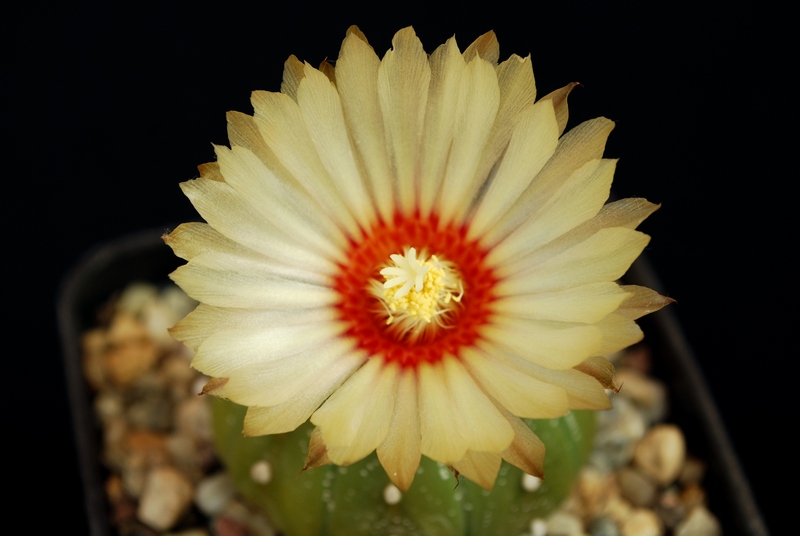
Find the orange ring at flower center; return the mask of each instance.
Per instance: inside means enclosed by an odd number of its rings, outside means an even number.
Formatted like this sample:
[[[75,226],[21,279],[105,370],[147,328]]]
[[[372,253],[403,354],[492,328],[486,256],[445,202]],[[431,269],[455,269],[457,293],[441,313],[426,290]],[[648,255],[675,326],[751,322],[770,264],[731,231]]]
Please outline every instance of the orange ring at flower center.
[[[465,227],[444,226],[440,230],[437,216],[424,218],[395,215],[392,224],[380,222],[367,232],[361,241],[352,243],[346,255],[348,262],[340,266],[340,273],[334,278],[334,288],[342,299],[335,305],[347,327],[346,335],[355,338],[358,346],[372,356],[381,356],[388,362],[396,362],[405,367],[414,367],[424,361],[435,364],[447,354],[458,356],[460,348],[474,345],[480,336],[479,328],[487,323],[490,312],[489,304],[494,300],[493,292],[497,279],[484,262],[487,252],[474,241],[467,241]],[[389,260],[391,254],[402,254],[409,246],[451,262],[457,269],[463,282],[464,294],[460,305],[452,312],[446,328],[432,324],[426,336],[414,341],[387,327],[387,317],[378,298],[368,290],[372,280],[384,281],[379,271]]]

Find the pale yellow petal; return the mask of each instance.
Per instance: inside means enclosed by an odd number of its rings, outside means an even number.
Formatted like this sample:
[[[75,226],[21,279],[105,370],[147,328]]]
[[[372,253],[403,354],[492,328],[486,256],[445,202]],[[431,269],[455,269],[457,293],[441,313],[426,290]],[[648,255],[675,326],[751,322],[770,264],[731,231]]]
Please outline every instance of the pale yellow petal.
[[[287,235],[263,218],[261,214],[240,194],[225,182],[202,178],[181,183],[181,188],[201,216],[217,231],[231,240],[265,256],[298,267],[313,268],[320,273],[331,273],[333,265],[330,260],[306,247],[299,246],[293,236]]]
[[[605,388],[616,392],[620,390],[616,385],[614,379],[615,370],[613,365],[605,358],[601,356],[593,356],[582,363],[574,367],[574,370],[598,380],[596,381]],[[599,408],[603,410],[608,408]]]
[[[523,268],[529,264],[524,256],[553,240],[593,217],[598,213],[608,198],[616,164],[614,160],[601,159],[589,161],[576,171],[557,189],[546,203],[507,237],[493,248],[486,261],[490,265],[504,264],[506,269],[511,272],[518,266]],[[508,265],[513,260],[514,264]]]
[[[378,70],[381,62],[374,51],[360,35],[351,28],[342,45],[336,68],[337,85],[348,130],[364,169],[364,174],[368,181],[371,193],[378,210],[384,221],[390,221],[394,208],[394,181],[385,136],[382,113],[378,96]]]
[[[640,327],[631,319],[619,314],[610,314],[595,325],[602,330],[603,341],[598,355],[608,355],[628,347],[642,340],[644,335]]]
[[[526,418],[554,418],[564,415],[568,410],[568,400],[566,391],[562,388],[552,384],[540,381],[532,376],[522,374],[499,361],[475,349],[468,348],[463,350],[461,357],[465,366],[486,392],[502,404],[515,415]]]
[[[330,218],[336,222],[355,240],[362,236],[354,215],[349,210],[326,170],[314,145],[306,126],[299,105],[286,94],[261,91],[254,91],[251,98],[255,113],[255,121],[266,142],[275,155],[296,180],[326,211]]]
[[[600,330],[593,325],[575,325],[567,324],[563,326],[555,324],[496,315],[489,324],[481,328],[481,334],[488,341],[543,367],[559,370],[571,368],[593,355],[597,355],[602,339]]]
[[[235,146],[231,149],[217,146],[216,151],[218,164],[226,182],[250,204],[258,212],[261,217],[300,245],[317,252],[327,258],[341,258],[341,251],[345,246],[344,237],[339,233],[331,233],[331,229],[336,227],[330,219],[314,216],[320,212],[310,201],[309,197],[293,184],[278,177],[252,152],[244,148]],[[338,242],[331,242],[332,237],[338,239]]]
[[[614,126],[613,122],[604,118],[598,118],[583,123],[568,132],[561,138],[553,156],[515,203],[482,238],[481,243],[488,248],[497,243],[543,206],[561,186],[566,178],[571,176],[573,172],[591,160],[602,158],[607,138]]]
[[[277,406],[265,408],[253,407],[248,409],[244,422],[244,435],[253,436],[283,433],[292,431],[308,420],[311,414],[367,359],[363,352],[352,352],[345,355],[332,366],[315,377],[309,384],[312,388],[301,390],[297,396]]]
[[[278,360],[301,354],[312,355],[324,345],[334,345],[337,349],[352,347],[352,343],[340,336],[346,327],[342,324],[330,321],[289,326],[275,325],[265,325],[258,329],[234,329],[217,332],[205,339],[192,361],[192,366],[207,375],[214,377],[228,377],[236,371],[256,366],[264,362]]]
[[[443,364],[445,381],[457,411],[461,413],[462,418],[457,421],[461,427],[461,436],[468,440],[470,450],[497,452],[507,447],[513,439],[513,431],[506,421],[486,396],[476,384],[459,360],[451,356],[445,356]]]
[[[341,102],[337,90],[324,74],[306,64],[304,78],[300,83],[297,95],[298,103],[309,134],[323,165],[345,203],[363,228],[369,228],[374,222],[376,218],[368,192],[356,163],[345,123]]]
[[[595,323],[617,309],[621,304],[630,298],[631,294],[620,288],[619,284],[612,282],[597,282],[584,285],[551,292],[546,292],[538,294],[506,296],[491,303],[492,310],[502,314],[538,320],[548,320],[564,322],[587,323]]]
[[[492,489],[494,484],[502,462],[502,458],[500,454],[492,452],[482,452],[468,451],[465,455],[459,462],[452,464],[453,468],[488,491]]]
[[[378,71],[378,93],[384,124],[385,135],[390,151],[392,168],[396,177],[395,192],[397,204],[402,211],[409,214],[413,211],[416,201],[414,188],[420,152],[429,84],[431,76],[430,66],[426,53],[412,28],[408,27],[397,32],[392,41],[393,48],[385,54]]]
[[[496,73],[491,63],[477,57],[467,64],[458,94],[459,108],[456,120],[455,131],[444,178],[439,195],[438,206],[442,225],[454,221],[460,224],[471,210],[486,177],[478,174],[478,167],[483,149],[487,141],[499,107],[500,94]]]
[[[224,374],[228,380],[224,385],[214,391],[214,395],[245,405],[266,407],[279,405],[294,397],[302,390],[309,389],[310,381],[321,373],[334,367],[335,363],[354,349],[354,342],[344,339],[333,339],[285,357],[252,361],[245,366]],[[237,348],[231,344],[231,353],[236,352]]]
[[[559,136],[564,133],[568,120],[568,107],[567,100],[570,93],[578,84],[573,82],[564,87],[554,91],[543,97],[542,97],[541,101],[551,101],[554,107],[559,129]]]
[[[495,291],[497,296],[505,296],[552,291],[600,281],[614,281],[621,277],[640,254],[649,241],[649,236],[639,232],[624,228],[602,229],[587,239],[559,254],[512,275],[507,273],[505,265],[497,268],[498,275],[505,278],[498,283]]]
[[[327,307],[308,309],[283,309],[261,310],[215,307],[200,303],[196,309],[170,329],[171,336],[196,351],[204,340],[215,333],[232,329],[253,330],[272,325],[293,326],[331,322],[337,319],[338,315],[334,308]]]
[[[419,183],[420,197],[419,207],[421,217],[427,217],[431,212],[438,195],[445,172],[455,130],[459,101],[454,96],[459,92],[466,65],[454,38],[450,38],[447,42],[436,49],[430,56],[431,78],[426,111]]]
[[[232,252],[236,254],[253,254],[251,250],[229,239],[215,230],[208,224],[196,222],[188,222],[180,225],[171,232],[161,237],[164,241],[173,251],[176,256],[185,260],[189,260],[209,250]]]
[[[495,222],[503,214],[513,205],[532,180],[546,164],[553,154],[558,142],[557,126],[551,103],[546,102],[533,105],[520,114],[503,157],[493,178],[470,223],[468,234],[468,239],[476,239],[483,235]]]
[[[534,104],[536,93],[536,89],[530,57],[522,58],[517,55],[513,55],[496,67],[497,78],[500,91],[500,103],[496,118],[486,144],[483,150],[476,174],[482,177],[488,177],[507,147],[513,131],[517,123],[521,118],[523,111]]]
[[[327,445],[329,458],[336,464],[345,465],[358,461],[373,451],[386,438],[394,411],[395,395],[399,378],[399,367],[395,364],[385,364],[381,358],[372,358],[337,390],[311,417],[311,422],[320,427],[323,439]]]
[[[613,369],[607,361],[602,359],[610,368],[610,375],[606,376],[606,370],[601,367],[584,370],[584,367],[589,366],[595,358],[589,358],[572,369],[560,370],[554,370],[534,364],[528,360],[503,350],[494,343],[483,342],[480,346],[485,353],[502,362],[522,374],[530,376],[540,381],[555,385],[564,389],[567,395],[569,409],[610,409],[611,405],[603,384],[600,379],[606,380],[613,377]]]
[[[418,389],[420,416],[421,446],[421,453],[441,463],[450,464],[462,459],[468,449],[468,440],[462,436],[462,432],[465,428],[465,424],[461,423],[462,415],[456,406],[446,385],[442,363],[431,364],[424,362],[418,366]]]
[[[629,229],[636,229],[641,222],[660,207],[641,198],[628,198],[605,204],[597,215],[556,239],[538,249],[526,258],[526,262],[532,265],[555,256],[587,239],[602,229],[613,227],[623,227]]]
[[[420,448],[421,436],[416,373],[408,368],[400,373],[393,415],[387,436],[377,449],[377,457],[391,480],[401,491],[406,492],[410,486],[420,462],[421,455]]]
[[[217,307],[260,309],[303,309],[316,308],[336,303],[338,296],[332,288],[277,275],[269,268],[243,271],[238,271],[235,266],[231,267],[201,265],[196,261],[205,255],[196,258],[189,264],[180,267],[171,274],[170,278],[195,300]],[[225,256],[227,260],[235,260],[230,256]]]

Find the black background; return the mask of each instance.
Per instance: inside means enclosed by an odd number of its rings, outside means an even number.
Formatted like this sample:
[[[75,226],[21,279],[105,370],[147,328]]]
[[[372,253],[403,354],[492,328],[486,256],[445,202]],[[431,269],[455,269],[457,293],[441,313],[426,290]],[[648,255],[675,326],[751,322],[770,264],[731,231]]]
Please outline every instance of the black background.
[[[283,62],[291,53],[315,65],[326,58],[335,59],[348,25],[359,24],[380,56],[389,48],[393,31],[412,24],[429,52],[455,33],[461,48],[489,29],[497,31],[503,59],[512,53],[531,54],[540,96],[575,80],[583,83],[570,97],[570,126],[601,114],[618,122],[605,155],[620,158],[614,190],[621,196],[643,196],[664,206],[641,227],[654,237],[647,250],[693,346],[761,506],[773,531],[781,528],[788,503],[772,487],[797,469],[790,437],[796,421],[786,393],[794,388],[796,346],[789,343],[796,288],[785,281],[786,252],[796,248],[790,205],[798,172],[786,170],[798,137],[789,117],[794,108],[796,57],[788,58],[789,35],[779,28],[788,15],[777,12],[777,4],[748,2],[686,5],[632,2],[483,4],[476,7],[374,3],[363,9],[300,3],[167,3],[117,2],[54,7],[12,4],[2,8],[2,187],[4,308],[4,436],[16,476],[11,484],[30,509],[47,514],[30,520],[36,526],[70,527],[78,535],[85,524],[64,391],[54,309],[59,280],[90,246],[138,230],[197,218],[177,183],[196,177],[196,165],[214,159],[210,143],[227,144],[225,111],[252,111],[248,98],[252,89],[279,90]]]

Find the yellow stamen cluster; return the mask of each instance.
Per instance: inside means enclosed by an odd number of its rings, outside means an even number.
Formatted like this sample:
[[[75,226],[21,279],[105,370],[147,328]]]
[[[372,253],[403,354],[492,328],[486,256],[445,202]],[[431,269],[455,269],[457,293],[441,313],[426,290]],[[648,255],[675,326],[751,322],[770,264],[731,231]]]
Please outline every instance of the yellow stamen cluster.
[[[379,271],[386,281],[382,284],[382,300],[389,314],[386,323],[391,325],[397,316],[403,321],[405,330],[418,327],[421,322],[428,324],[437,317],[445,312],[452,310],[454,303],[459,303],[463,295],[463,286],[456,270],[447,261],[440,261],[435,254],[426,260],[424,256],[418,259],[416,255],[416,251],[413,247],[408,249],[404,255],[395,254],[390,256],[392,264]]]

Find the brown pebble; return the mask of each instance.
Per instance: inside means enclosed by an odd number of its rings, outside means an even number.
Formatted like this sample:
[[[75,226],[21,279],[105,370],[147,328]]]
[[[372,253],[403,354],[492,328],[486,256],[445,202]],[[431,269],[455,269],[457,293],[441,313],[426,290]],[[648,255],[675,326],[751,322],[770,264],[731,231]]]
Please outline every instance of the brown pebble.
[[[617,474],[617,479],[623,496],[635,506],[640,507],[649,506],[653,505],[657,497],[657,487],[653,481],[635,469],[628,467],[624,467]]]
[[[692,510],[684,521],[675,530],[675,536],[720,536],[722,533],[719,522],[714,515],[709,512],[705,507],[701,506]]]
[[[680,472],[685,458],[685,442],[682,432],[676,425],[657,425],[648,431],[636,447],[634,454],[634,465],[658,484],[666,485],[674,481]]]
[[[664,533],[664,529],[658,517],[653,511],[646,509],[637,509],[631,515],[622,525],[621,530],[622,536],[662,536]]]
[[[129,385],[142,376],[153,367],[158,358],[158,348],[152,341],[132,341],[121,345],[110,347],[104,355],[104,366],[109,378],[117,385],[122,386]]]
[[[700,483],[705,475],[706,467],[706,463],[703,461],[688,455],[678,477],[678,481],[683,485],[687,486],[691,484],[700,484]]]

